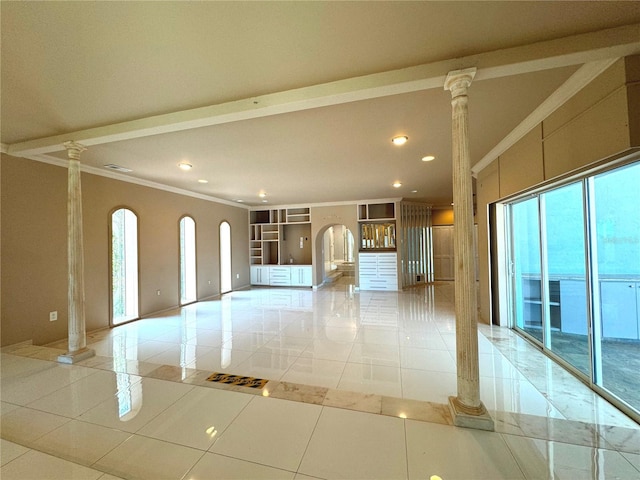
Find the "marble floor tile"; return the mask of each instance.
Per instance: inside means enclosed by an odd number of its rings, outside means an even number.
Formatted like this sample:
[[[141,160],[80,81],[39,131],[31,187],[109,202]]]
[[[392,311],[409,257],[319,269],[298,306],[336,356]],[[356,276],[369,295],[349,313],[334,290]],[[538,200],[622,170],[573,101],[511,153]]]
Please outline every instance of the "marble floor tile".
[[[366,343],[355,343],[347,362],[394,367],[400,367],[400,356],[399,347],[395,345],[372,344]]]
[[[395,397],[402,397],[402,381],[400,368],[389,366],[384,366],[372,364],[352,363],[347,363],[338,384],[338,389],[365,393],[370,393]]]
[[[208,480],[215,478],[230,480],[289,480],[294,479],[296,473],[288,471],[224,456],[211,453],[206,453],[189,472],[186,478],[190,480]]]
[[[340,409],[325,407],[321,414],[299,468],[299,473],[322,478],[343,479],[399,479],[406,478],[407,472],[404,424],[402,419]]]
[[[2,439],[0,439],[0,466],[3,466],[11,461],[28,452],[29,449],[18,444]]]
[[[445,350],[434,350],[410,347],[400,347],[400,364],[403,369],[426,370],[450,373],[456,373],[456,363],[450,352]]]
[[[509,435],[504,435],[505,441],[527,478],[558,479],[572,480],[577,479],[606,478],[632,479],[638,477],[638,471],[619,453],[614,451],[589,447]]]
[[[457,391],[457,375],[452,373],[405,369],[401,369],[402,381],[402,398],[427,401],[436,403],[447,404],[449,396],[454,395]]]
[[[203,451],[138,435],[133,435],[93,465],[105,472],[124,478],[168,480],[181,479],[205,453]]]
[[[406,419],[418,420],[433,423],[437,423],[447,425],[453,425],[452,419],[448,405],[435,403],[390,397],[382,397],[381,405],[381,414]]]
[[[290,471],[297,470],[321,411],[321,406],[263,397],[255,397],[215,442],[209,450],[215,453]]]
[[[118,390],[117,379],[118,374],[97,369],[94,373],[35,401],[28,404],[29,407],[64,416],[75,418],[88,410],[115,395]]]
[[[496,433],[448,426],[410,420],[406,420],[406,427],[408,470],[410,479],[424,479],[436,475],[443,479],[485,479],[489,480],[506,479],[525,479],[515,459],[509,452],[501,435]]]
[[[24,480],[28,479],[47,480],[96,480],[103,476],[103,472],[46,454],[32,450],[1,467],[0,475],[3,480]]]
[[[138,433],[142,435],[203,450],[207,450],[213,443],[217,436],[221,435],[229,425],[251,400],[251,396],[234,392],[196,387],[190,391],[144,426]]]
[[[8,379],[2,378],[1,386],[2,388],[2,399],[8,402],[21,405],[26,405],[42,397],[54,392],[94,373],[93,370],[82,367],[67,365],[63,366],[52,363],[49,363],[50,367],[27,376],[23,376],[19,378],[13,377]]]
[[[635,454],[623,452],[621,452],[622,456],[634,466],[639,473],[640,471],[640,454]]]
[[[311,342],[300,355],[302,357],[310,357],[316,359],[338,361],[346,362],[350,355],[353,347],[353,342],[343,342],[325,338],[314,338]]]
[[[24,445],[31,445],[35,440],[66,423],[71,420],[66,417],[28,408],[22,407],[2,415],[0,422],[0,432],[3,439]]]
[[[377,414],[381,413],[382,405],[382,396],[380,395],[329,389],[326,394],[323,404],[328,407],[333,407],[370,413]]]
[[[221,347],[223,348],[213,348],[205,353],[198,354],[192,363],[188,364],[188,367],[203,370],[209,370],[213,372],[220,372],[233,373],[238,365],[250,358],[255,352],[233,348]]]
[[[594,426],[594,430],[603,438],[610,447],[622,452],[626,452],[631,454],[640,455],[640,428],[631,428],[607,425],[598,425],[600,424]]]
[[[271,386],[271,381],[267,386],[268,390],[262,395],[275,398],[319,405],[323,404],[327,393],[329,389],[322,387],[296,383],[291,383],[284,381],[280,381]]]
[[[319,359],[307,357],[298,357],[292,364],[287,371],[281,378],[281,381],[312,385],[319,387],[336,388],[339,380],[344,370],[345,363],[336,361]]]
[[[117,391],[112,394],[109,398],[89,409],[80,416],[80,420],[132,433],[136,432],[159,414],[183,397],[195,387],[189,385],[148,378],[144,378],[138,382],[130,382],[130,376],[123,374]]]
[[[273,352],[263,351],[258,351],[246,360],[238,364],[237,369],[234,374],[249,376],[270,380],[280,380],[294,362],[298,358],[297,354],[287,354],[286,352],[278,353],[278,351]]]
[[[31,445],[34,449],[83,465],[90,466],[114,448],[129,438],[130,434],[117,430],[75,420],[72,420],[41,437]]]

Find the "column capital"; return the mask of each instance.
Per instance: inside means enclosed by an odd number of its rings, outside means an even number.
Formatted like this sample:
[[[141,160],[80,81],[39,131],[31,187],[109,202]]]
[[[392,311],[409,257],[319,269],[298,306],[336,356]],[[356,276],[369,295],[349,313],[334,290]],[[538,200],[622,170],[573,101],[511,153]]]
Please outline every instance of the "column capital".
[[[463,95],[466,95],[468,87],[471,85],[477,71],[477,68],[473,67],[465,69],[452,71],[447,74],[444,85],[444,90],[450,90],[453,98]]]
[[[69,159],[79,160],[81,153],[87,150],[87,148],[81,144],[74,141],[69,141],[62,143],[67,152]]]

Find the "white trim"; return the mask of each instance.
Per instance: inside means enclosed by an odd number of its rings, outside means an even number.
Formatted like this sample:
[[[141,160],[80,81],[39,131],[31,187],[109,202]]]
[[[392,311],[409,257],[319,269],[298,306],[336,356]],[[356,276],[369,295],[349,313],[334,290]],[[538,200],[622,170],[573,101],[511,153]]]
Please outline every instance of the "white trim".
[[[8,153],[8,145],[3,143],[0,143],[0,153]]]
[[[147,180],[132,177],[110,170],[102,169],[81,164],[81,171],[87,173],[129,183],[190,197],[212,202],[240,208],[248,210],[249,206],[244,204],[227,200],[174,187]],[[31,160],[67,168],[67,161],[58,158],[43,154],[37,155],[29,155],[27,158]]]
[[[94,145],[245,120],[339,104],[434,88],[442,88],[447,72],[463,68],[477,67],[476,81],[502,77],[630,55],[640,52],[640,23],[557,39],[470,56],[352,78],[214,105],[197,108],[58,135],[16,143],[8,146],[8,153],[15,156],[27,157],[31,155],[63,151],[63,142],[72,140],[88,147]]]
[[[530,114],[479,161],[471,169],[473,176],[477,176],[479,172],[496,159],[571,98],[619,59],[617,57],[608,59],[590,62],[585,64],[581,67]]]

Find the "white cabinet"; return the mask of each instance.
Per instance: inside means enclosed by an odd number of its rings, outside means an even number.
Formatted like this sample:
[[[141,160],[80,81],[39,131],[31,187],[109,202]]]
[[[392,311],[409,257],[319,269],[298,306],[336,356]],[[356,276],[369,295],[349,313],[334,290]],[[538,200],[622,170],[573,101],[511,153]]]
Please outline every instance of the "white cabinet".
[[[312,265],[279,265],[261,266],[251,265],[251,285],[258,285],[283,286],[298,286],[312,287]]]
[[[397,255],[394,251],[393,253],[359,253],[359,284],[361,290],[387,290],[394,291],[398,290],[397,265]]]
[[[251,282],[252,285],[270,285],[270,266],[251,266],[250,270]]]
[[[274,286],[288,286],[291,284],[290,267],[284,266],[271,266],[270,269],[269,281],[269,285]]]
[[[291,286],[303,286],[308,287],[312,286],[312,266],[291,266],[290,269]]]

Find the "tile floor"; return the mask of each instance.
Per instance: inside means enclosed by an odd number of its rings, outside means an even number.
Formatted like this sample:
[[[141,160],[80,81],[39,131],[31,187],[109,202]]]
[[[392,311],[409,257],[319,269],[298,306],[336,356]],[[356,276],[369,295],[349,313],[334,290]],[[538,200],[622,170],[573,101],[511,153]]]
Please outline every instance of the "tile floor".
[[[313,479],[428,479],[435,475],[445,480],[461,479],[538,478],[571,479],[640,478],[640,427],[508,329],[481,326],[479,337],[481,396],[497,424],[495,433],[453,427],[445,403],[456,390],[453,285],[447,283],[403,292],[356,292],[347,284],[315,291],[304,289],[257,289],[234,292],[219,300],[198,303],[155,317],[87,335],[96,356],[75,366],[54,363],[65,342],[45,346],[6,346],[1,353],[1,479],[248,479],[252,478]],[[225,386],[205,380],[214,371],[269,379],[264,390]]]

